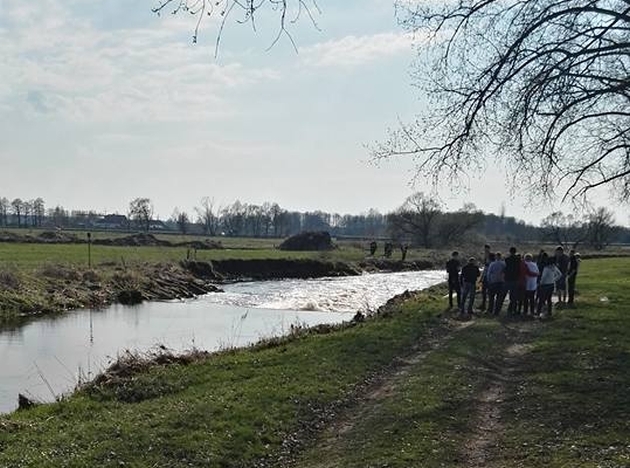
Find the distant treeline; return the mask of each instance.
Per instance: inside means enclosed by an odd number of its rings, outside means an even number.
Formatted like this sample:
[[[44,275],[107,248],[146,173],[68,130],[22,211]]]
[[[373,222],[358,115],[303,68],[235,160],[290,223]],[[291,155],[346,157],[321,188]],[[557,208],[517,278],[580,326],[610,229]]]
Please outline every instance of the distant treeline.
[[[61,206],[46,208],[43,198],[29,200],[0,198],[0,226],[30,228],[168,232],[211,236],[284,238],[303,231],[326,231],[337,238],[385,239],[400,243],[430,248],[481,242],[488,240],[519,243],[544,241],[573,246],[584,244],[600,249],[612,243],[630,243],[630,229],[616,226],[612,213],[604,207],[580,215],[557,212],[546,217],[536,226],[509,216],[484,213],[470,203],[455,211],[445,211],[438,202],[422,193],[417,193],[409,197],[395,212],[383,214],[373,209],[358,215],[328,213],[320,210],[303,212],[286,210],[276,203],[250,204],[238,201],[218,207],[209,197],[203,198],[191,213],[175,208],[170,218],[163,220],[155,218],[150,198],[138,198],[131,201],[127,213],[100,213],[96,211],[69,210]]]

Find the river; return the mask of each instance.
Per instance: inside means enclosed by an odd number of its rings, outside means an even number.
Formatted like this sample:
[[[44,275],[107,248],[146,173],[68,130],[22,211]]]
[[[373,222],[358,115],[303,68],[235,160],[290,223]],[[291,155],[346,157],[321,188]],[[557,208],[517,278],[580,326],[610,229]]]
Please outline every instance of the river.
[[[368,274],[352,277],[233,283],[224,286],[225,292],[209,294],[193,300],[145,303],[134,307],[115,305],[102,310],[78,310],[56,317],[41,318],[17,329],[0,331],[0,414],[17,408],[17,394],[22,393],[39,401],[51,401],[74,388],[80,380],[89,379],[109,365],[121,353],[127,351],[147,351],[161,345],[176,352],[197,348],[211,351],[254,343],[262,338],[281,335],[287,332],[292,324],[313,325],[347,321],[358,311],[375,310],[390,298],[407,290],[423,289],[444,280],[443,272],[424,271],[418,272]]]

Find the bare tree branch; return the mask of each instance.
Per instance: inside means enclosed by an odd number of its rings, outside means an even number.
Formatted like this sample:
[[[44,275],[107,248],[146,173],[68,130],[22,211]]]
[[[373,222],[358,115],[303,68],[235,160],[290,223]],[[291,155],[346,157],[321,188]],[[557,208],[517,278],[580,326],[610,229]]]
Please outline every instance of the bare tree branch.
[[[278,32],[267,49],[271,49],[283,36],[287,38],[297,52],[297,47],[289,28],[289,24],[297,23],[301,17],[306,16],[314,28],[319,29],[314,14],[319,14],[320,10],[316,0],[160,0],[159,4],[151,10],[156,14],[160,15],[165,12],[169,12],[175,15],[182,13],[187,13],[197,17],[193,35],[193,43],[197,43],[202,24],[205,19],[216,17],[220,18],[219,26],[215,46],[215,55],[217,57],[224,29],[228,20],[234,15],[238,15],[235,19],[237,23],[242,24],[249,23],[256,32],[256,19],[263,9],[270,9],[278,18]]]
[[[375,160],[401,155],[412,156],[416,161],[418,174],[430,177],[436,185],[446,176],[462,176],[488,164],[489,156],[511,168],[515,177],[522,176],[541,188],[536,197],[561,195],[577,202],[598,186],[614,186],[620,198],[627,199],[630,191],[630,111],[630,3],[626,0],[462,0],[442,2],[423,2],[416,0],[396,0],[397,12],[402,27],[429,40],[421,45],[414,75],[415,83],[426,95],[431,106],[413,122],[390,131],[389,138],[371,148]]]

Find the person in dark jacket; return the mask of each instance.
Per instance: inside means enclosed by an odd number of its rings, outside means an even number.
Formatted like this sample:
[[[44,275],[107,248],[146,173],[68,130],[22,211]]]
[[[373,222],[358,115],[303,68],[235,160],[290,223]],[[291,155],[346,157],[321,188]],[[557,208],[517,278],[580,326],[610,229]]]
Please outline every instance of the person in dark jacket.
[[[489,244],[485,244],[484,247],[484,260],[482,278],[482,287],[481,291],[482,295],[482,303],[479,309],[484,311],[486,308],[488,293],[487,269],[491,262],[490,257],[492,254],[490,250],[491,248]]]
[[[558,307],[562,307],[567,299],[567,286],[566,282],[569,265],[569,256],[565,254],[562,246],[558,246],[555,251],[555,260],[557,268],[559,269],[562,275],[557,281],[555,285],[555,288],[558,295]]]
[[[476,291],[476,283],[480,275],[480,271],[477,265],[474,257],[470,257],[466,265],[462,269],[461,273],[462,291],[462,295],[460,307],[460,312],[463,316],[467,300],[468,300],[467,314],[472,315]]]
[[[458,309],[460,307],[461,299],[460,295],[461,295],[460,281],[459,274],[461,265],[459,258],[459,253],[455,250],[446,264],[446,270],[448,275],[449,301],[449,307],[453,309],[453,295],[455,292]]]
[[[578,272],[580,260],[580,254],[575,252],[575,250],[570,250],[569,255],[569,263],[567,275],[568,299],[567,303],[569,307],[573,307],[574,305],[576,278]]]
[[[517,253],[517,249],[514,247],[510,247],[509,254],[505,259],[504,286],[503,292],[498,309],[500,311],[504,299],[509,294],[508,314],[512,315],[516,313],[518,302],[518,285],[521,266],[521,260]]]

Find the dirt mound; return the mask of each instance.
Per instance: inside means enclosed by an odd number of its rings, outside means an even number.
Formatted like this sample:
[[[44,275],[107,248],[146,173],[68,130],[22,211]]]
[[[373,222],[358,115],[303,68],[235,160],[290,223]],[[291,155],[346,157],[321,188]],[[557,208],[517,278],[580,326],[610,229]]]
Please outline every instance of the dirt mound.
[[[173,246],[170,242],[158,239],[153,234],[145,233],[137,233],[129,236],[106,239],[97,239],[92,242],[96,245],[119,246],[130,246],[134,247],[143,246]]]
[[[35,240],[44,243],[78,243],[82,242],[77,236],[76,234],[64,232],[65,231],[45,231],[35,238]]]
[[[81,239],[76,234],[60,231],[45,231],[36,236],[30,235],[21,235],[16,233],[4,231],[5,232],[0,232],[0,242],[15,243],[35,243],[58,244],[65,244],[82,243],[86,241]]]
[[[253,259],[249,260],[237,259],[230,259],[226,260],[216,260],[209,263],[191,261],[183,262],[182,266],[197,277],[216,281],[242,279],[267,280],[271,279],[294,278],[305,279],[331,276],[335,277],[342,276],[353,276],[360,275],[361,271],[351,265],[341,262],[332,262],[309,259]]]
[[[278,247],[280,250],[293,251],[322,251],[335,249],[329,232],[322,231],[316,232],[312,231],[307,231],[295,235],[287,239]]]
[[[221,242],[214,241],[209,239],[202,241],[197,240],[193,241],[174,244],[174,246],[179,247],[187,247],[192,249],[201,250],[206,250],[223,249]]]
[[[4,232],[0,232],[0,242],[22,242],[24,241],[24,237],[14,233],[10,232],[2,231]]]
[[[390,271],[394,272],[407,271],[413,271],[434,269],[436,266],[433,261],[428,260],[406,261],[407,262],[385,259],[369,259],[359,263],[359,266],[366,271]]]
[[[142,246],[175,247],[185,247],[193,249],[202,250],[222,249],[223,247],[221,243],[209,239],[202,241],[197,240],[185,242],[174,243],[167,240],[159,239],[152,234],[148,233],[139,233],[128,236],[115,238],[102,239],[98,239],[92,242],[97,245],[120,246],[126,246],[137,247]]]

